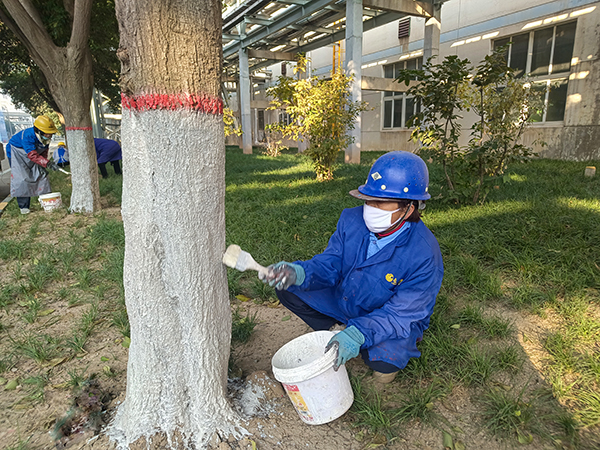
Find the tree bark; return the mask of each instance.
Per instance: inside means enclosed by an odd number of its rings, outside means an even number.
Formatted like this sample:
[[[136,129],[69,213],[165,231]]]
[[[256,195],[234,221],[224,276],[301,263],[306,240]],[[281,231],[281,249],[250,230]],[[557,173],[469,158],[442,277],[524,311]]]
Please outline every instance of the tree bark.
[[[76,0],[73,12],[73,24],[71,38],[66,47],[57,47],[44,27],[38,12],[30,0],[2,0],[11,17],[6,17],[3,13],[1,18],[27,49],[34,62],[40,67],[47,81],[51,93],[65,119],[65,126],[69,148],[72,178],[72,193],[70,205],[71,212],[83,212],[90,213],[100,209],[100,201],[96,157],[89,111],[93,85],[92,62],[91,52],[88,43],[90,27],[92,0]]]
[[[238,419],[226,399],[226,384],[231,328],[231,318],[225,269],[221,261],[225,246],[225,151],[221,100],[219,95],[221,64],[221,13],[219,1],[180,0],[169,2],[121,0],[116,2],[121,41],[118,53],[122,63],[123,114],[121,131],[124,169],[122,212],[125,231],[125,260],[124,275],[125,297],[131,329],[126,396],[108,433],[121,449],[143,437],[148,442],[153,435],[163,433],[175,444],[174,435],[182,436],[185,444],[203,448],[213,433],[236,434]]]

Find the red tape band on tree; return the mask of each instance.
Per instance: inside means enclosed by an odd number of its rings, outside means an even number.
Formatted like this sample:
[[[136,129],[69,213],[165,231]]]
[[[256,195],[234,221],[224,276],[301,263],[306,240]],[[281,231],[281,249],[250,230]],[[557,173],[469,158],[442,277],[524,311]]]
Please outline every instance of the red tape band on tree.
[[[223,111],[223,103],[222,99],[204,94],[147,94],[136,96],[129,96],[123,93],[121,95],[123,107],[131,110],[144,111],[155,109],[166,110],[174,110],[183,109],[194,110],[208,114],[222,115]]]
[[[92,127],[65,127],[65,130],[70,131],[78,130],[87,131],[92,131]]]

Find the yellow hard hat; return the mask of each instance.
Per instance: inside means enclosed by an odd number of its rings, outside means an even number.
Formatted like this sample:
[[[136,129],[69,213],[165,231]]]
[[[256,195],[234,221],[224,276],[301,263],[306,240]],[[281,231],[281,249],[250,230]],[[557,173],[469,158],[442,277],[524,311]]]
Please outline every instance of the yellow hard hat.
[[[58,145],[59,146],[65,146],[67,145],[63,142],[59,142]]]
[[[58,132],[58,131],[52,120],[48,116],[42,115],[36,118],[34,122],[34,127],[47,134],[53,134]]]

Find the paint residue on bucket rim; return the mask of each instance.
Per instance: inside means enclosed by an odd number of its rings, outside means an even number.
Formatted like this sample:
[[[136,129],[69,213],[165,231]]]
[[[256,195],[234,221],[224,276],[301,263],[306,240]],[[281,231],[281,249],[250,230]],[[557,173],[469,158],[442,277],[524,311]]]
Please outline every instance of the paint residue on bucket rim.
[[[278,350],[272,358],[272,369],[276,379],[283,383],[292,383],[316,376],[332,367],[336,358],[336,353],[335,349],[325,350],[327,344],[335,333],[328,331],[317,331],[299,337],[289,342]]]
[[[335,372],[333,366],[338,353],[333,349],[325,351],[327,344],[335,333],[327,331],[316,331],[299,337],[289,342],[278,350],[272,358],[272,370],[275,377],[283,386],[290,400],[303,422],[312,425],[318,425],[330,422],[345,413],[353,403],[353,393],[346,370],[343,365]]]

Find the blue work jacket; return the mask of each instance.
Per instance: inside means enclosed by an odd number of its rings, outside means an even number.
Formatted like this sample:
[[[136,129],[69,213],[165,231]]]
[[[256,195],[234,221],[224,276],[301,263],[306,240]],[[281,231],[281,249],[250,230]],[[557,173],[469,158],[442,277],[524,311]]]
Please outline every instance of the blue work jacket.
[[[49,146],[41,143],[35,134],[34,128],[32,127],[21,131],[11,137],[7,146],[7,153],[11,169],[11,181],[10,192],[12,197],[32,197],[51,192],[51,189],[47,172],[44,168],[48,162],[47,157]]]
[[[121,160],[122,158],[122,152],[120,144],[116,141],[109,139],[98,138],[94,138],[95,149],[96,151],[98,164]]]
[[[362,348],[368,349],[370,360],[387,362],[403,369],[411,357],[421,356],[415,345],[427,328],[443,278],[443,261],[437,240],[422,221],[415,223],[372,257],[366,258],[370,234],[363,219],[363,206],[344,210],[324,252],[307,261],[296,261],[304,268],[306,276],[302,285],[290,287],[289,291],[294,293],[312,308],[349,326],[353,325],[361,331],[366,338]]]
[[[42,156],[46,157],[50,145],[43,145],[38,139],[35,134],[34,128],[30,127],[15,134],[11,137],[7,146],[6,145],[8,159],[10,160],[12,151],[11,152],[11,147],[22,148],[27,154],[34,150]]]

